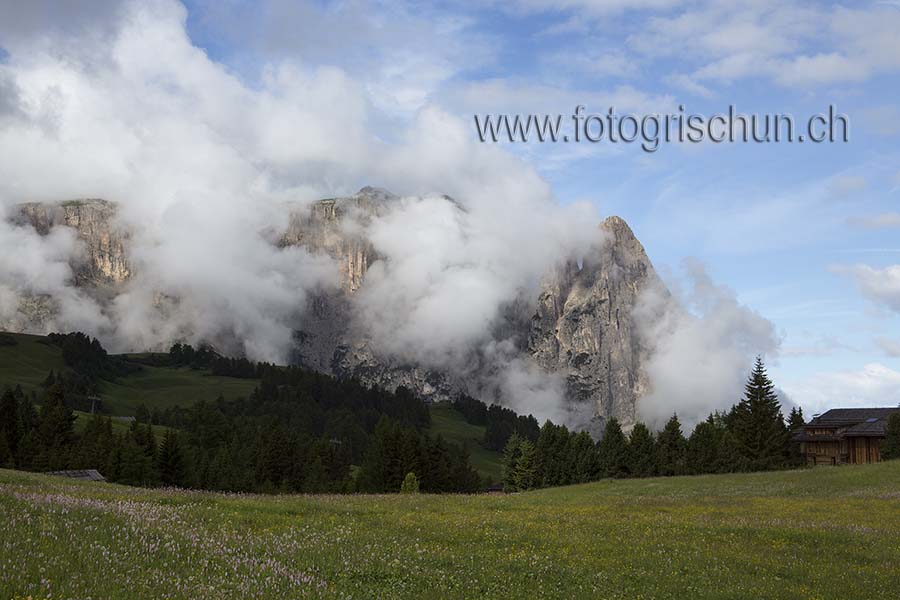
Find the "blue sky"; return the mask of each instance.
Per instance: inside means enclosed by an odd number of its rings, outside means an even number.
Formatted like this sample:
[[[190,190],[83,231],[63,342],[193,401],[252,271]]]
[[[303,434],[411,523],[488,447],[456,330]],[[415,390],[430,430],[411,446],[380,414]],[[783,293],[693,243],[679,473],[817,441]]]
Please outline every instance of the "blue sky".
[[[580,103],[591,112],[667,113],[682,103],[689,113],[714,114],[734,105],[744,113],[792,113],[799,123],[833,104],[851,119],[849,144],[669,144],[648,155],[636,144],[514,144],[504,148],[536,169],[562,204],[590,201],[602,215],[619,214],[627,220],[672,288],[679,286],[684,258],[700,259],[713,279],[734,291],[738,300],[773,323],[782,343],[770,358],[776,383],[810,412],[839,404],[895,405],[900,401],[900,39],[900,3],[892,1],[829,3],[756,0],[734,3],[694,0],[516,0],[508,2],[404,3],[250,1],[186,1],[184,21],[190,42],[251,90],[269,87],[272,65],[290,64],[317,77],[331,69],[361,93],[366,129],[389,144],[433,106],[473,124],[473,113],[569,113]],[[110,2],[88,15],[59,15],[52,27],[75,35],[101,29],[120,3]],[[29,24],[46,33],[52,9],[23,9],[17,32],[0,30],[0,48],[11,47]],[[171,2],[155,0],[148,5],[168,6]]]

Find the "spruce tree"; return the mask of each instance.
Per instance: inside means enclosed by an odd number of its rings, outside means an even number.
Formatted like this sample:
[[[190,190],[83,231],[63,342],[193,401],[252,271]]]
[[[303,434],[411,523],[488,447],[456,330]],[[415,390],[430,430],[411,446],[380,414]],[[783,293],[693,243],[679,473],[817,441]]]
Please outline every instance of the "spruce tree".
[[[713,473],[718,472],[720,467],[720,457],[724,428],[718,425],[714,415],[710,415],[706,420],[696,425],[687,442],[686,453],[686,459],[687,471],[692,474]]]
[[[515,466],[513,477],[516,490],[521,491],[529,490],[537,487],[537,462],[535,446],[529,439],[523,439],[519,445],[519,451]]]
[[[75,417],[71,409],[66,406],[63,391],[59,383],[51,385],[45,394],[43,404],[38,418],[36,467],[40,470],[53,471],[66,469],[69,463],[74,436],[74,425]]]
[[[643,422],[639,422],[634,425],[629,437],[628,448],[628,462],[630,474],[634,477],[653,477],[656,473],[656,442],[650,429]]]
[[[516,467],[521,450],[521,442],[524,440],[517,434],[513,434],[509,438],[504,448],[502,464],[503,465],[502,476],[503,487],[505,491],[517,491],[516,482]]]
[[[783,466],[787,459],[785,451],[788,433],[784,423],[780,405],[772,382],[768,377],[761,357],[757,357],[754,368],[747,381],[744,398],[733,408],[729,418],[729,428],[735,440],[737,450],[749,470],[764,470],[777,468]]]
[[[572,482],[573,472],[573,466],[571,440],[571,434],[565,426],[557,426],[548,420],[541,429],[535,446],[536,460],[535,467],[537,480],[536,485],[546,487],[565,485]]]
[[[165,434],[157,456],[157,466],[160,477],[160,482],[166,486],[178,486],[183,485],[184,473],[184,457],[178,442],[177,434],[172,430],[167,430]]]
[[[628,473],[628,450],[626,438],[617,419],[611,417],[606,424],[603,436],[598,445],[602,475],[609,478],[625,477]]]
[[[400,490],[400,494],[418,494],[420,487],[419,481],[413,472],[406,473],[406,475],[401,485]]]
[[[793,441],[792,437],[796,434],[802,432],[805,422],[801,408],[796,406],[791,409],[788,419],[787,429],[788,428],[786,455],[787,454],[789,464],[795,466],[799,466],[804,464],[805,460],[800,450],[800,442]]]
[[[885,460],[900,459],[900,411],[894,413],[889,417],[886,430],[886,436],[882,443],[881,450],[881,457]]]
[[[19,425],[19,410],[17,397],[11,389],[7,388],[0,398],[0,467],[11,468],[15,466],[18,444],[20,436]]]
[[[673,415],[659,434],[657,438],[657,470],[659,475],[667,476],[685,474],[685,460],[686,442],[677,415]]]
[[[574,435],[571,441],[572,451],[572,460],[574,467],[572,481],[574,483],[583,483],[597,480],[601,477],[602,469],[600,462],[599,454],[595,445],[588,432],[582,431]]]

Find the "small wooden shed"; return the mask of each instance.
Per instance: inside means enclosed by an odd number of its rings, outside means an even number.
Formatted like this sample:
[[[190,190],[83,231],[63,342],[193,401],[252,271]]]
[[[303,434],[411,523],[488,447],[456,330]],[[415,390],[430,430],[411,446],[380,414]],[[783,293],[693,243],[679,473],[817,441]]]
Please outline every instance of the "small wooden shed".
[[[840,408],[830,410],[820,415],[816,415],[801,431],[794,435],[793,440],[800,443],[801,453],[810,465],[867,464],[881,461],[880,451],[881,443],[886,436],[887,420],[893,413],[900,412],[900,408]]]

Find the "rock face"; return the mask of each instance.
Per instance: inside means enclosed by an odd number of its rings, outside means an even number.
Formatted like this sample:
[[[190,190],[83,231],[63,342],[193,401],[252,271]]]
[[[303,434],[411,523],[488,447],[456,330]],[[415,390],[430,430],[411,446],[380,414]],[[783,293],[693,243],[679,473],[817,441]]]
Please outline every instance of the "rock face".
[[[312,252],[326,254],[338,262],[341,275],[341,290],[322,292],[311,299],[303,320],[295,333],[296,344],[293,356],[293,362],[340,377],[354,377],[368,384],[393,389],[401,385],[414,390],[423,397],[431,401],[448,400],[465,387],[462,381],[446,373],[425,369],[413,364],[405,364],[377,356],[373,350],[361,324],[354,322],[353,295],[362,287],[368,267],[381,258],[362,233],[373,217],[385,214],[400,198],[384,190],[366,186],[353,196],[320,200],[308,207],[292,212],[287,230],[278,241],[283,245],[302,245]]]
[[[126,233],[117,227],[114,220],[117,206],[104,200],[78,200],[55,204],[29,203],[19,206],[18,224],[30,224],[39,234],[46,235],[54,226],[66,226],[77,230],[79,239],[85,244],[85,256],[73,257],[73,268],[77,284],[85,286],[97,286],[121,283],[129,277],[130,273],[126,252],[128,237]]]
[[[352,197],[319,200],[306,210],[292,211],[288,228],[279,241],[283,245],[302,245],[315,252],[323,252],[337,260],[341,271],[342,287],[345,292],[352,293],[360,288],[369,265],[377,258],[374,248],[359,232],[363,230],[372,217],[384,213],[397,198],[386,191],[366,186]]]
[[[500,326],[504,337],[523,341],[521,352],[547,372],[564,376],[567,400],[589,409],[585,412],[601,419],[593,424],[595,428],[605,419],[617,417],[627,429],[634,423],[636,402],[649,386],[641,368],[642,350],[631,312],[643,287],[656,280],[656,274],[640,242],[621,218],[612,216],[601,224],[597,239],[604,240],[580,263],[568,261],[546,277],[539,298],[523,298]],[[363,285],[367,268],[379,258],[373,247],[357,233],[370,219],[388,209],[393,197],[380,189],[366,188],[350,198],[323,200],[313,204],[307,211],[292,216],[290,230],[282,237],[282,243],[306,245],[311,251],[325,252],[340,263],[343,276],[343,292],[316,297],[297,337],[296,361],[316,369],[392,388],[402,384],[433,400],[449,399],[462,390],[477,395],[483,375],[477,365],[464,375],[425,370],[415,364],[400,364],[374,354],[362,330],[353,326],[351,305],[353,293]]]
[[[492,339],[513,340],[517,356],[564,381],[566,399],[578,408],[577,412],[594,418],[592,427],[595,431],[605,418],[617,417],[627,429],[634,423],[636,402],[649,386],[640,365],[644,354],[631,312],[643,287],[657,282],[656,274],[642,246],[623,220],[614,216],[601,223],[596,248],[580,262],[568,261],[547,275],[536,299],[523,297],[507,308]],[[364,324],[355,321],[354,297],[365,284],[366,271],[381,258],[364,233],[370,220],[387,212],[400,199],[381,189],[364,188],[352,197],[325,199],[292,211],[287,229],[272,240],[282,246],[299,245],[337,260],[341,273],[341,287],[313,296],[296,328],[293,362],[341,377],[355,377],[368,384],[391,388],[403,385],[432,400],[450,399],[461,391],[484,397],[493,366],[476,356],[464,373],[439,371],[377,355],[368,340]],[[44,234],[57,225],[75,228],[85,247],[85,254],[72,260],[77,285],[95,290],[113,289],[131,276],[127,252],[129,236],[115,224],[115,205],[98,199],[53,205],[23,204],[16,220]],[[33,313],[52,311],[52,298],[22,300],[36,303]]]
[[[570,260],[546,281],[537,303],[537,309],[531,321],[528,349],[535,361],[546,370],[566,374],[567,397],[576,403],[594,402],[596,415],[602,418],[617,417],[626,427],[634,423],[636,402],[648,386],[641,366],[642,350],[631,312],[643,287],[657,277],[643,248],[625,222],[620,217],[609,217],[600,228],[609,235],[608,241],[586,258],[580,265]]]

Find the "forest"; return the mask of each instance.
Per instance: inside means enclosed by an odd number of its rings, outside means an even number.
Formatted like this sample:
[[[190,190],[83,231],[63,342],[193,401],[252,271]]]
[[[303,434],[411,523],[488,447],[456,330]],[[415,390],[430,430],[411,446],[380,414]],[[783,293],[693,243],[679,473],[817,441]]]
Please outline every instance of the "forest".
[[[110,481],[143,486],[173,486],[243,492],[397,492],[408,473],[414,473],[422,492],[471,492],[485,485],[469,463],[468,450],[426,433],[431,418],[427,405],[403,387],[391,392],[293,367],[275,367],[219,357],[209,351],[179,344],[162,360],[171,364],[213,367],[217,373],[253,372],[261,381],[248,397],[231,400],[202,401],[159,411],[142,407],[126,431],[116,431],[111,417],[100,414],[102,403],[93,396],[102,380],[142,366],[137,362],[109,356],[97,341],[78,333],[52,336],[49,341],[61,347],[68,370],[63,373],[49,373],[40,393],[25,394],[21,387],[6,389],[0,399],[0,466],[39,471],[97,468]],[[92,406],[95,412],[81,432],[76,432],[74,411]]]

